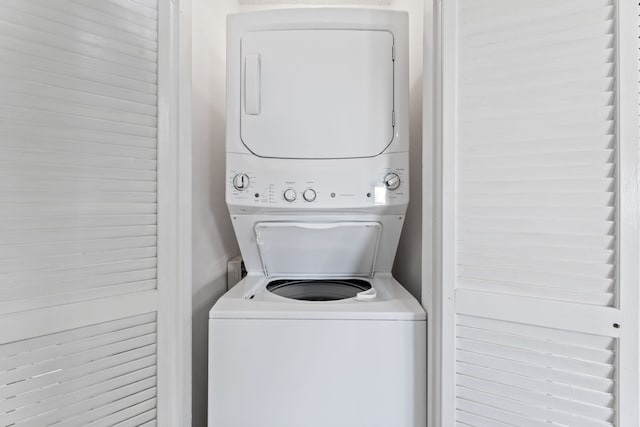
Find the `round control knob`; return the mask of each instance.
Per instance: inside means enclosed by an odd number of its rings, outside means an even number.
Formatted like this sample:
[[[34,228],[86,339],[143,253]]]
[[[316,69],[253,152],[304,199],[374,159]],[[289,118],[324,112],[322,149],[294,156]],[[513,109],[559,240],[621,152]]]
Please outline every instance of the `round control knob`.
[[[400,187],[401,181],[399,175],[395,173],[387,173],[389,174],[385,175],[384,180],[383,179],[384,184],[387,189],[392,191],[396,190]]]
[[[238,174],[234,176],[233,181],[233,185],[236,190],[241,191],[246,190],[249,186],[250,181],[248,175],[246,174]]]
[[[297,195],[294,189],[287,189],[283,194],[284,199],[289,202],[292,202],[296,200]]]
[[[315,190],[311,189],[308,189],[304,191],[303,196],[304,200],[308,202],[313,202],[316,198],[316,194]]]

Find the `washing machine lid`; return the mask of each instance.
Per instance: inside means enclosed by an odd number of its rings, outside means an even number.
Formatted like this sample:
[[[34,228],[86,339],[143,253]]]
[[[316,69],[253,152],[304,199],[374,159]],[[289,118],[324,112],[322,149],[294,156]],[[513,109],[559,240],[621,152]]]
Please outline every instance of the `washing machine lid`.
[[[345,30],[306,30],[255,31],[243,35],[241,41],[241,139],[245,146],[257,156],[275,158],[348,158],[371,157],[382,153],[392,143],[394,132],[394,86],[393,35],[387,31]]]
[[[330,223],[308,222],[260,222],[255,225],[256,242],[260,255],[264,273],[268,277],[278,276],[287,277],[339,277],[360,276],[373,277],[382,227],[379,222],[338,222]]]

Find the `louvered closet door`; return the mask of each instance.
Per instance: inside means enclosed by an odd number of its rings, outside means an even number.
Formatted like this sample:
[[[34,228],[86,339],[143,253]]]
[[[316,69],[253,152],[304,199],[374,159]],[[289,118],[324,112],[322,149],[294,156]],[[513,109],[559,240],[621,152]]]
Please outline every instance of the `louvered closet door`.
[[[162,267],[172,263],[158,238],[171,216],[157,200],[165,194],[158,170],[163,144],[171,144],[159,129],[159,115],[167,121],[166,91],[159,82],[168,82],[169,44],[169,1],[151,0],[0,0],[0,426],[122,426],[155,425],[163,409],[158,405],[165,369],[159,369],[159,347],[163,346],[162,324],[173,322],[161,308],[163,295],[176,284],[166,280]]]
[[[638,3],[625,0],[443,0],[442,30],[443,128],[443,281],[442,426],[513,426],[638,427],[638,63]]]

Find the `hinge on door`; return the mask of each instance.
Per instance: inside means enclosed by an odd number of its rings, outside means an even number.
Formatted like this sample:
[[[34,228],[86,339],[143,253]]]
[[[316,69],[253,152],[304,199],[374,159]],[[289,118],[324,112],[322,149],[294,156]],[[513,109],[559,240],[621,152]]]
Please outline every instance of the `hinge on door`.
[[[395,61],[395,45],[392,45],[392,61]]]
[[[395,111],[392,111],[392,127],[395,127]]]

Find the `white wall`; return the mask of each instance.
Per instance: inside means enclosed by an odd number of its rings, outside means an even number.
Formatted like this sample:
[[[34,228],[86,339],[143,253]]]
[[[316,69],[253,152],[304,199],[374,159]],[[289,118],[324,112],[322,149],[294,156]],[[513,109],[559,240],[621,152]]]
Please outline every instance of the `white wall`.
[[[208,311],[215,301],[226,289],[226,260],[239,253],[224,200],[225,75],[225,23],[227,14],[245,10],[279,7],[269,0],[254,0],[262,5],[240,5],[238,0],[192,0],[193,28],[193,220],[193,427],[206,426],[207,358],[207,325]],[[395,267],[396,276],[415,296],[420,297],[421,229],[421,160],[422,26],[423,0],[354,0],[350,1],[332,0],[316,1],[298,0],[305,4],[368,4],[378,6],[389,2],[391,9],[408,10],[410,15],[411,93],[411,201]],[[294,0],[288,0],[285,6],[290,7]]]
[[[207,360],[207,326],[208,312],[214,302],[226,289],[226,263],[228,259],[239,253],[224,199],[225,163],[224,137],[225,131],[225,17],[232,2],[219,0],[192,0],[193,45],[192,49],[193,65],[192,75],[193,153],[193,309],[192,343],[193,359],[193,427],[206,426]]]
[[[420,301],[421,296],[422,230],[422,89],[423,63],[423,0],[393,0],[390,8],[409,11],[410,37],[410,197],[410,202],[394,266],[394,276]]]

